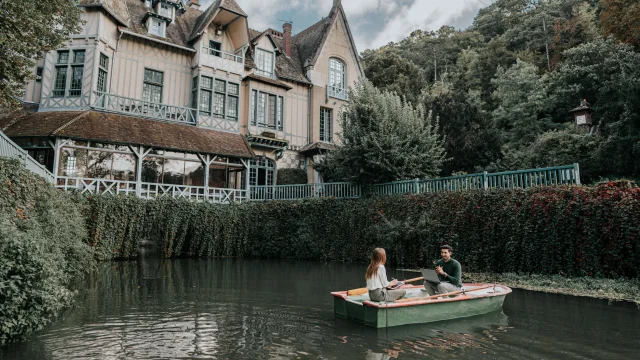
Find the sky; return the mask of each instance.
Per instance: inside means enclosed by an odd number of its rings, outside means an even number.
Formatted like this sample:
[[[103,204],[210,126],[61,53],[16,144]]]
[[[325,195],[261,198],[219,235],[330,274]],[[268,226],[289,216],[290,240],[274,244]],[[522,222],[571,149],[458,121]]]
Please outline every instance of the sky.
[[[392,42],[396,42],[406,37],[414,30],[436,30],[445,24],[461,29],[467,28],[471,24],[479,9],[489,5],[496,0],[341,0],[359,52],[369,49],[375,49]],[[294,34],[308,27],[328,15],[334,0],[235,0],[249,16],[249,26],[259,31],[270,27],[281,31],[283,21],[292,21]],[[215,0],[200,0],[202,11]]]

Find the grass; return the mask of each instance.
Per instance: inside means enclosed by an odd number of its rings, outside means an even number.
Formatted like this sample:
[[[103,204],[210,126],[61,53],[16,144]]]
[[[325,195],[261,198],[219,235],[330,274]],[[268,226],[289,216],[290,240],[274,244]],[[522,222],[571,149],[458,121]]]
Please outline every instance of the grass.
[[[466,283],[496,283],[519,289],[576,296],[582,296],[613,301],[625,301],[634,303],[640,306],[640,279],[611,279],[584,277],[571,277],[569,278],[558,275],[546,276],[548,275],[522,275],[511,273],[498,274],[488,273],[463,273],[463,281]]]

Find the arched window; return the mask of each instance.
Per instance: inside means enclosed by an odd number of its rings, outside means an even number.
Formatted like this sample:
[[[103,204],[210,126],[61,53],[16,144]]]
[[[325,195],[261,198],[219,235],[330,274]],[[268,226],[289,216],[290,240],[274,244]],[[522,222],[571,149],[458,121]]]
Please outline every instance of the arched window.
[[[329,96],[341,99],[346,100],[348,99],[347,95],[346,76],[346,64],[342,61],[336,58],[329,58],[329,73],[328,94]]]
[[[250,163],[250,186],[270,186],[274,185],[275,171],[276,167],[275,162],[269,159],[260,159],[256,160],[252,160]]]

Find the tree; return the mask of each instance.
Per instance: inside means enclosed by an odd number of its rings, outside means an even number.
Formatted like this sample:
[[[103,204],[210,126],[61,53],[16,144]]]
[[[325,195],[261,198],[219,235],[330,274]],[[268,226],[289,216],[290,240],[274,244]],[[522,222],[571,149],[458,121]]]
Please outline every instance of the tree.
[[[551,122],[547,119],[542,118],[546,105],[546,89],[538,68],[530,63],[518,60],[516,64],[508,69],[499,68],[496,78],[492,82],[496,88],[493,96],[499,105],[493,112],[493,119],[500,130],[503,141],[510,150],[533,142],[539,134],[551,128]]]
[[[379,89],[395,93],[406,98],[406,100],[413,104],[418,104],[422,92],[427,86],[424,73],[422,70],[410,61],[403,58],[389,50],[382,50],[372,56],[367,56],[365,63],[365,76]]]
[[[414,107],[395,94],[377,89],[367,80],[363,80],[350,91],[350,103],[345,107],[340,115],[342,145],[336,150],[328,155],[325,161],[317,168],[328,181],[348,181],[363,185],[419,178],[437,177],[446,158],[442,138],[438,133],[438,122],[433,120],[431,116],[426,117],[422,106]]]
[[[58,47],[66,39],[70,33],[76,33],[81,30],[80,17],[81,12],[74,0],[48,0],[46,1],[0,1],[0,55],[0,108],[13,109],[19,105],[17,98],[22,97],[22,92],[26,83],[31,75],[35,59],[42,54]]]
[[[622,41],[636,46],[640,46],[640,2],[632,0],[600,0],[602,8],[599,18],[600,23],[606,35],[613,35],[617,38]]]

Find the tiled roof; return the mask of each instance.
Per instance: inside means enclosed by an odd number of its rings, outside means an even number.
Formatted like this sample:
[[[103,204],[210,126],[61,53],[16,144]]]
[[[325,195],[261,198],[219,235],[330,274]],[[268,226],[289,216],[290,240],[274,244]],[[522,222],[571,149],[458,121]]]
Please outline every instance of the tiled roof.
[[[294,46],[292,46],[292,52],[291,57],[286,56],[282,51],[276,58],[275,71],[277,76],[284,79],[291,80],[307,84],[311,84],[306,77],[302,65],[299,60],[298,49]],[[249,34],[250,42],[254,43],[259,37],[268,33],[268,31],[260,32],[253,29],[249,29]],[[273,36],[271,38],[279,49],[284,49],[284,39]],[[253,59],[252,54],[248,53],[246,59],[248,68],[255,68],[255,64]]]
[[[87,140],[104,141],[123,144],[133,144],[149,146],[160,148],[246,158],[253,158],[254,154],[246,140],[242,135],[205,129],[188,125],[168,123],[114,114],[92,111],[79,111],[65,112],[41,112],[25,115],[2,131],[9,137],[30,136],[53,136]]]
[[[129,19],[130,19],[127,7],[124,0],[81,0],[78,6],[83,7],[102,7],[110,14],[120,22],[124,25],[129,26]]]
[[[299,152],[304,154],[307,153],[313,153],[321,151],[321,150],[330,151],[336,150],[337,148],[334,144],[323,142],[316,142],[307,145],[302,148]]]

